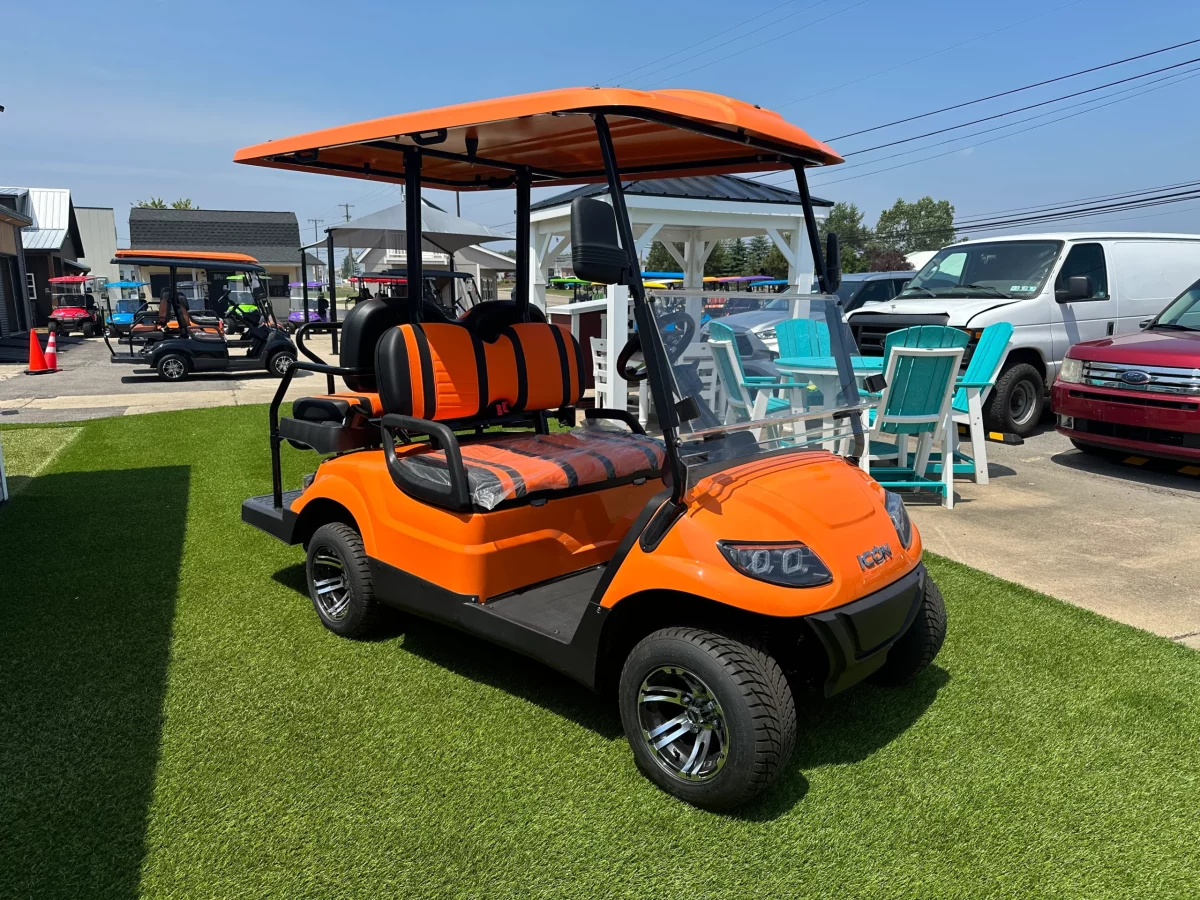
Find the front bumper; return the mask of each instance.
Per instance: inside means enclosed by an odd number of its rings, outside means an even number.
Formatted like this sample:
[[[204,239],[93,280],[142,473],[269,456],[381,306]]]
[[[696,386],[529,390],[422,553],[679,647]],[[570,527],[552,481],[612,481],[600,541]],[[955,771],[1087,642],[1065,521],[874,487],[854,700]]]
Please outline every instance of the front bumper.
[[[1200,398],[1150,392],[1114,390],[1056,381],[1052,390],[1053,407],[1057,416],[1057,430],[1062,434],[1078,441],[1119,450],[1192,462],[1200,460]]]
[[[881,590],[846,605],[804,617],[805,621],[824,646],[829,663],[829,671],[824,683],[825,696],[831,696],[859,682],[881,667],[886,660],[888,650],[907,630],[917,616],[923,598],[926,570],[922,563],[910,572]]]

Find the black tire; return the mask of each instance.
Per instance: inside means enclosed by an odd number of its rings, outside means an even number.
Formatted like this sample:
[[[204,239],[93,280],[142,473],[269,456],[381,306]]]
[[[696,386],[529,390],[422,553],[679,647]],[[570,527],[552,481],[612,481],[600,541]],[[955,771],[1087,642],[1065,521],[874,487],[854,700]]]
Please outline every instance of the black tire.
[[[295,354],[287,350],[283,350],[273,353],[268,362],[268,370],[276,376],[282,378],[286,373],[287,368],[297,360]]]
[[[984,412],[985,423],[989,430],[1028,436],[1039,425],[1045,406],[1045,384],[1041,372],[1033,365],[1026,363],[1017,363],[1002,371],[991,394]]]
[[[383,611],[375,598],[368,560],[360,535],[353,527],[342,523],[329,523],[318,528],[309,542],[306,569],[310,597],[318,616],[325,627],[339,636],[354,639],[367,637],[377,630]],[[332,573],[340,570],[341,585],[331,585],[328,579],[340,577]]]
[[[947,618],[944,602],[941,593],[931,577],[926,576],[922,601],[918,614],[909,628],[890,649],[885,664],[871,676],[875,683],[890,686],[899,686],[911,682],[933,662],[942,647],[946,636]]]
[[[180,381],[186,379],[191,369],[190,363],[186,356],[178,353],[167,353],[160,357],[155,367],[160,379],[167,381]]]
[[[794,699],[786,678],[777,661],[762,649],[720,634],[694,628],[676,627],[656,631],[637,644],[624,662],[619,688],[621,720],[639,770],[662,789],[690,804],[710,810],[728,809],[748,802],[770,785],[792,753],[797,729]],[[685,727],[676,740],[655,751],[650,738],[657,728],[667,728],[660,740]],[[668,682],[666,694],[643,694],[643,687],[661,687],[648,681],[661,678]],[[670,724],[678,716],[691,716],[685,725]],[[699,752],[695,773],[687,772]],[[713,743],[721,738],[720,751],[713,752]],[[687,677],[671,675],[669,671],[685,672]],[[711,732],[698,750],[704,732]],[[654,696],[673,698],[653,701]],[[676,700],[674,684],[680,686]]]
[[[84,338],[90,338],[95,335],[95,331],[93,323],[89,321],[90,322],[84,322],[81,327],[81,333]]]

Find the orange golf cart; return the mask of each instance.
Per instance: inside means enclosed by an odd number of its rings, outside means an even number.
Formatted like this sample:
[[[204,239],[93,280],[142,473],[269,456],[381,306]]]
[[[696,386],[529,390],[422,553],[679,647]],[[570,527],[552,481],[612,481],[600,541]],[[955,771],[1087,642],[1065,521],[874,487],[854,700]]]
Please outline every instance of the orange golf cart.
[[[851,364],[854,346],[838,307],[836,239],[824,256],[817,237],[805,169],[841,162],[835,152],[773,112],[703,92],[565,89],[399,115],[264,143],[237,152],[236,162],[406,184],[408,276],[421,279],[421,188],[516,191],[516,286],[512,300],[483,302],[456,320],[435,304],[374,298],[357,304],[341,323],[305,324],[296,336],[304,357],[286,375],[270,409],[273,492],[244,502],[242,519],[288,543],[306,546],[309,593],[324,626],[349,638],[368,634],[388,606],[440,621],[537,659],[598,691],[615,693],[635,762],[661,788],[699,807],[724,808],[743,803],[766,789],[788,759],[797,730],[794,691],[814,689],[830,695],[866,678],[902,685],[931,663],[946,634],[943,601],[921,562],[921,540],[900,502],[857,467],[864,448],[863,409]],[[836,372],[819,385],[758,380],[747,388],[763,397],[746,408],[724,403],[698,373],[720,350],[701,340],[702,292],[647,293],[621,184],[631,179],[774,170],[795,172],[822,293],[792,296],[794,315],[828,338]],[[607,182],[609,198],[573,200],[570,242],[576,278],[628,287],[637,328],[616,362],[627,380],[648,380],[659,436],[650,436],[626,409],[584,408],[582,353],[569,329],[550,324],[530,301],[530,188]],[[280,461],[284,443],[321,455],[300,489],[284,490]],[[279,416],[293,373],[301,368],[327,375],[328,394],[295,399],[288,417]],[[329,364],[304,346],[305,333],[340,328],[341,358]]]

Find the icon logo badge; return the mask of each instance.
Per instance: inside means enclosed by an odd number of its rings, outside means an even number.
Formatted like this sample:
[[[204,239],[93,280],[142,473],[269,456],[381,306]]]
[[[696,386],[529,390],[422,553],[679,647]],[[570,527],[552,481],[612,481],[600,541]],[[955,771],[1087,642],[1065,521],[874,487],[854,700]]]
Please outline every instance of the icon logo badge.
[[[874,568],[892,558],[893,554],[889,544],[874,547],[867,551],[861,554],[857,557],[861,570],[865,571]]]

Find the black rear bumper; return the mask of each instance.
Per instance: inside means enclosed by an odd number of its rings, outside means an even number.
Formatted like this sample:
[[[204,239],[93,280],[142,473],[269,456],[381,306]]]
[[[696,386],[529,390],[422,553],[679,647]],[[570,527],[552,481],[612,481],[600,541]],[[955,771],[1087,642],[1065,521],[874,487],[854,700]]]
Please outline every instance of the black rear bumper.
[[[263,531],[290,545],[299,542],[296,538],[296,527],[299,516],[290,509],[292,502],[300,496],[301,490],[283,492],[283,508],[274,508],[272,495],[250,497],[242,503],[242,521]]]
[[[834,609],[803,617],[824,646],[829,662],[829,671],[824,686],[825,696],[831,696],[862,680],[882,666],[893,643],[905,633],[916,617],[922,601],[926,571],[921,563],[914,570],[885,588],[859,600]]]

